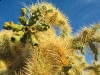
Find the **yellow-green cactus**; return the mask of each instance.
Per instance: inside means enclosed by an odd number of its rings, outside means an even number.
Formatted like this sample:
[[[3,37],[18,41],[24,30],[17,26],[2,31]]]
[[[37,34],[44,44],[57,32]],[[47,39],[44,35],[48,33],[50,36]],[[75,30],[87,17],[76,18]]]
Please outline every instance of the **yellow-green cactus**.
[[[66,74],[73,75],[82,75],[84,68],[84,67],[88,66],[85,64],[87,64],[84,58],[84,55],[81,55],[77,54],[77,51],[80,50],[82,54],[85,54],[84,47],[85,49],[87,45],[95,55],[95,59],[97,62],[98,58],[97,60],[99,54],[98,49],[95,45],[95,44],[100,43],[100,38],[99,31],[98,31],[100,26],[99,24],[95,26],[89,27],[84,27],[76,36],[72,36],[71,32],[71,28],[68,20],[62,12],[51,4],[46,2],[42,2],[42,3],[33,4],[29,7],[26,9],[27,8],[22,8],[21,11],[21,15],[19,18],[19,20],[20,24],[15,24],[12,22],[4,22],[4,24],[3,28],[7,30],[5,30],[0,32],[0,58],[5,64],[7,68],[7,71],[4,73],[7,75],[68,75]],[[60,29],[60,33],[62,33],[58,36],[56,35],[56,31],[54,28],[54,26],[56,26]],[[26,18],[27,13],[28,11],[28,18]]]
[[[25,16],[26,14],[26,8],[22,8],[21,11],[21,16]]]
[[[9,30],[17,31],[21,31],[23,28],[23,26],[21,25],[15,24],[12,22],[4,22],[4,24],[3,28]]]
[[[20,41],[23,36],[24,38],[24,32],[20,31],[16,33],[11,37],[11,41],[14,43]]]
[[[20,18],[19,16],[19,21],[22,25],[26,25],[26,21],[27,21],[25,16],[21,16]]]
[[[37,25],[35,25],[36,29],[40,31],[46,30],[51,27],[47,24],[45,23],[41,23]]]
[[[92,51],[95,55],[95,59],[97,62],[98,58],[98,51],[96,47],[93,43],[94,42],[89,42],[89,45]]]
[[[32,45],[33,46],[37,46],[38,44],[38,43],[34,35],[30,35],[29,41]]]

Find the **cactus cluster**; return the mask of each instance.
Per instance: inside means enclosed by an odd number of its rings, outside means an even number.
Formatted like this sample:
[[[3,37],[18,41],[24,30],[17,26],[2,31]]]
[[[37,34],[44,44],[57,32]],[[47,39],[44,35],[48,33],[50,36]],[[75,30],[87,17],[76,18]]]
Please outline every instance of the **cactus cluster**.
[[[75,36],[71,35],[71,28],[69,24],[69,22],[66,16],[58,9],[50,3],[44,2],[40,3],[32,4],[31,6],[24,8],[21,9],[21,15],[19,18],[19,24],[16,24],[11,21],[5,22],[3,28],[6,30],[0,31],[0,61],[1,59],[4,63],[6,67],[2,74],[7,75],[85,75],[86,71],[88,70],[92,70],[96,73],[94,74],[99,74],[100,70],[99,69],[100,65],[95,65],[91,67],[91,65],[87,64],[86,60],[84,58],[85,52],[86,54],[88,50],[85,50],[85,49],[88,45],[90,51],[93,52],[95,59],[95,61],[98,61],[99,49],[100,48],[95,45],[99,43],[100,43],[100,38],[99,31],[100,33],[99,27],[100,29],[100,24],[95,25],[90,27],[85,27],[80,30]],[[61,34],[58,37],[54,28],[56,25],[59,29]],[[78,49],[80,52],[82,53],[78,53]]]
[[[29,19],[28,23],[27,24],[26,13],[26,8],[22,8],[21,11],[21,17],[19,17],[20,26],[19,24],[15,24],[12,22],[4,22],[4,24],[3,28],[7,30],[13,30],[14,34],[14,35],[15,36],[11,37],[11,41],[14,42],[22,41],[20,42],[25,43],[26,43],[26,41],[30,42],[32,46],[37,46],[38,45],[38,41],[36,39],[34,35],[35,32],[39,31],[43,31],[48,29],[49,27],[50,29],[50,26],[44,22],[42,22],[38,24],[35,23],[39,20],[39,18],[41,15],[40,9],[39,8],[33,12],[32,11],[32,15]]]
[[[99,35],[97,35],[99,31],[100,25],[100,24],[95,25],[93,27],[93,25],[90,27],[89,28],[85,27],[79,32],[78,36],[75,37],[73,41],[74,44],[73,47],[74,48],[77,50],[80,50],[82,54],[85,54],[85,50],[83,49],[87,46],[85,45],[89,45],[89,46],[91,50],[94,54],[95,55],[95,59],[97,62],[98,59],[99,51],[96,47],[95,43],[99,43],[100,42],[99,39],[100,41],[99,37],[100,37]],[[96,35],[96,36],[95,37],[95,35]],[[81,36],[83,37],[80,37]]]
[[[64,17],[62,13],[51,4],[47,3],[48,2],[44,2],[36,5],[32,5],[29,9],[23,8],[21,10],[21,15],[19,18],[19,24],[16,24],[11,21],[7,22],[4,22],[4,25],[3,28],[6,29],[2,32],[0,33],[2,34],[1,36],[2,38],[0,40],[1,40],[0,45],[1,45],[0,52],[0,58],[5,64],[7,68],[7,71],[5,71],[5,74],[9,75],[24,74],[28,74],[26,73],[33,75],[34,73],[39,74],[54,74],[60,74],[62,67],[68,64],[68,62],[66,58],[66,50],[64,49],[67,49],[63,42],[64,41],[62,41],[62,45],[60,40],[63,40],[63,38],[61,37],[56,36],[56,33],[54,29],[53,30],[53,26],[57,26],[56,25],[63,31],[64,30],[63,26],[65,26],[67,32],[69,32],[64,36],[68,36],[70,33],[71,28],[70,27],[68,23],[65,19],[68,19]],[[42,71],[42,68],[44,68],[43,72],[41,71],[41,73],[36,73],[39,72],[40,68]],[[26,18],[27,14],[25,13],[29,13],[28,16],[29,14],[28,18]],[[31,74],[31,71],[35,71],[33,72]],[[42,67],[39,67],[39,65],[42,66]],[[33,68],[29,67],[32,66],[33,66]],[[8,32],[4,31],[7,30]],[[10,34],[7,33],[11,32],[10,33]],[[5,39],[3,38],[4,36],[5,38]],[[58,18],[61,17],[60,19]],[[37,71],[35,70],[37,69]],[[69,39],[70,41],[70,38]],[[29,64],[30,63],[32,64]],[[35,64],[37,65],[34,65]],[[48,68],[45,68],[46,67]],[[47,70],[49,71],[46,71]]]

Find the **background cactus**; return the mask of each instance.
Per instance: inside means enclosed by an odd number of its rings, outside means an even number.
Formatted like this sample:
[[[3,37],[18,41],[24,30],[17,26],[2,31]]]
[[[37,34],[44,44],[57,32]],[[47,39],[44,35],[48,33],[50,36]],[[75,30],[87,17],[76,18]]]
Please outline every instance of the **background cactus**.
[[[75,36],[71,35],[71,32],[72,30],[69,24],[69,22],[67,18],[64,14],[62,14],[60,10],[55,7],[50,3],[44,2],[40,2],[42,3],[33,4],[26,9],[26,8],[22,8],[21,11],[21,15],[19,18],[19,20],[20,24],[15,24],[12,22],[4,22],[4,24],[3,28],[5,29],[7,29],[0,32],[0,60],[6,65],[5,70],[2,74],[4,73],[6,75],[78,75],[82,75],[86,74],[86,71],[89,70],[93,70],[95,74],[99,75],[99,66],[98,64],[93,66],[92,66],[86,62],[84,56],[87,51],[85,48],[89,47],[91,52],[93,52],[95,61],[98,61],[99,49],[100,48],[95,45],[98,44],[100,42],[99,29],[100,25],[98,24],[93,26],[87,27],[82,28]],[[56,25],[60,30],[60,34],[58,37],[54,28]],[[27,12],[28,14],[28,18],[26,18]],[[79,54],[78,52],[79,49]],[[89,71],[88,74],[90,73]]]

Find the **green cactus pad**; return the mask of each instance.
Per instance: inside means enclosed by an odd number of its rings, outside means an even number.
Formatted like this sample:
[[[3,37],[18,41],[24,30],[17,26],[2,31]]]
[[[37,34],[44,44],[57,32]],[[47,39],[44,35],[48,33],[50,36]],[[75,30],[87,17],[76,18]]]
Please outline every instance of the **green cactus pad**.
[[[11,37],[11,41],[14,42],[20,41],[22,43],[26,43],[26,41],[30,42],[32,45],[33,46],[38,46],[38,42],[34,35],[35,32],[38,31],[45,31],[49,28],[51,27],[47,24],[43,22],[41,22],[37,24],[37,20],[38,22],[41,16],[41,13],[43,9],[39,8],[38,8],[34,11],[32,12],[31,17],[30,15],[28,22],[27,20],[25,14],[26,16],[26,10],[27,9],[23,8],[21,10],[21,16],[19,17],[19,21],[21,24],[22,25],[16,24],[15,24],[12,22],[4,22],[4,24],[3,28],[7,30],[13,30],[14,34],[14,35],[15,36]],[[48,12],[52,12],[52,10],[48,10]]]
[[[39,17],[35,15],[32,15],[29,20],[29,21],[28,25],[31,26],[35,24],[37,20],[38,22],[39,18]]]
[[[38,43],[35,37],[33,36],[35,35],[30,35],[29,40],[32,46],[38,46]]]
[[[12,29],[15,31],[21,31],[23,28],[23,26],[21,25],[15,24]]]
[[[33,12],[32,15],[41,16],[41,13],[39,8]]]
[[[16,24],[15,24],[12,22],[4,22],[4,24],[3,28],[9,30],[19,31],[23,29],[23,26]]]
[[[86,54],[84,50],[82,48],[81,53],[85,55]]]
[[[19,41],[20,40],[20,36],[16,36],[16,35],[12,37],[11,36],[11,41],[14,43]]]
[[[12,22],[4,22],[4,24],[3,28],[7,30],[11,30],[14,23]]]
[[[24,16],[26,15],[26,8],[22,8],[21,11],[21,15]]]
[[[20,18],[19,16],[19,22],[23,25],[25,26],[27,21],[25,16],[21,16]]]
[[[51,27],[47,24],[45,23],[41,23],[37,25],[36,24],[36,29],[40,31],[46,30]]]
[[[35,24],[37,20],[38,22],[39,18],[41,15],[40,9],[39,8],[33,12],[29,20],[29,21],[28,25],[31,26]]]

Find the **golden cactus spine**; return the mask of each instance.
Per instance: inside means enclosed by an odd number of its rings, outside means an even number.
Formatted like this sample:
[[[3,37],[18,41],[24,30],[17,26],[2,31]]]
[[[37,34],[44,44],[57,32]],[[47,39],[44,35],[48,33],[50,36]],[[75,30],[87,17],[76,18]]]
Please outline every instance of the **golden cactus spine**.
[[[7,44],[3,44],[0,46],[4,49],[4,53],[3,51],[1,60],[6,63],[4,64],[7,66],[7,70],[6,74],[8,75],[23,74],[27,74],[25,73],[31,74],[31,75],[35,73],[39,74],[44,74],[44,73],[49,75],[50,74],[54,73],[55,74],[59,74],[63,66],[67,65],[68,63],[67,59],[66,58],[66,53],[67,49],[65,45],[62,44],[66,43],[62,41],[64,39],[61,37],[56,36],[56,33],[53,27],[57,25],[61,30],[61,32],[63,32],[65,27],[67,32],[67,33],[63,35],[63,33],[61,34],[65,37],[66,35],[69,39],[70,41],[69,34],[70,36],[71,27],[69,26],[67,18],[56,8],[53,5],[46,2],[43,2],[38,4],[32,5],[27,9],[23,8],[21,10],[21,17],[19,17],[19,19],[20,25],[16,24],[15,24],[12,22],[5,22],[4,25],[4,29],[8,30],[0,33],[2,36],[1,40],[2,40],[5,34],[7,38],[3,40],[5,41],[3,42]],[[26,14],[26,10],[29,10],[27,11],[31,13],[27,14],[30,15],[28,21],[25,16]],[[6,60],[3,55],[7,55],[5,53],[7,52],[6,48],[9,49],[9,55],[8,53]],[[38,70],[38,72],[41,68],[41,71],[43,67],[44,69],[43,73],[40,72],[37,73],[37,68]],[[40,64],[41,67],[37,66]],[[9,33],[10,29],[12,31]],[[32,70],[30,66],[34,67],[32,68]],[[28,63],[31,63],[31,64],[28,65]],[[60,42],[61,39],[62,42]],[[4,41],[1,41],[1,44],[2,42]],[[55,69],[55,71],[52,70]],[[30,72],[33,71],[33,73]],[[30,61],[31,60],[32,58],[32,61]],[[37,65],[32,65],[35,64]],[[50,67],[51,64],[51,69]],[[50,72],[48,71],[51,70]],[[53,41],[54,39],[54,43]],[[0,50],[2,51],[2,49]],[[35,60],[36,58],[36,62]],[[27,61],[29,60],[29,62]],[[46,64],[47,62],[47,66]],[[8,33],[5,33],[6,32]],[[48,68],[45,68],[46,67]]]
[[[77,75],[75,74],[81,75],[84,73],[82,72],[87,65],[83,55],[81,55],[77,54],[77,50],[79,50],[82,52],[81,53],[85,54],[84,49],[88,43],[89,47],[90,45],[91,50],[95,55],[95,59],[97,62],[97,57],[99,53],[98,52],[98,48],[94,45],[100,41],[98,33],[99,32],[98,30],[100,26],[99,24],[95,26],[88,28],[86,27],[81,30],[77,35],[72,37],[71,32],[71,28],[68,21],[67,17],[63,14],[55,7],[50,3],[45,2],[41,2],[41,3],[32,4],[31,6],[24,8],[21,9],[21,15],[19,18],[19,20],[20,24],[15,24],[12,22],[4,22],[4,29],[7,29],[0,32],[0,60],[2,60],[5,64],[7,68],[7,69],[5,72],[6,75],[50,75],[67,75],[65,74]],[[58,36],[56,35],[56,31],[53,26],[57,26],[60,30],[60,36]],[[28,18],[26,18],[26,15],[28,15]]]

